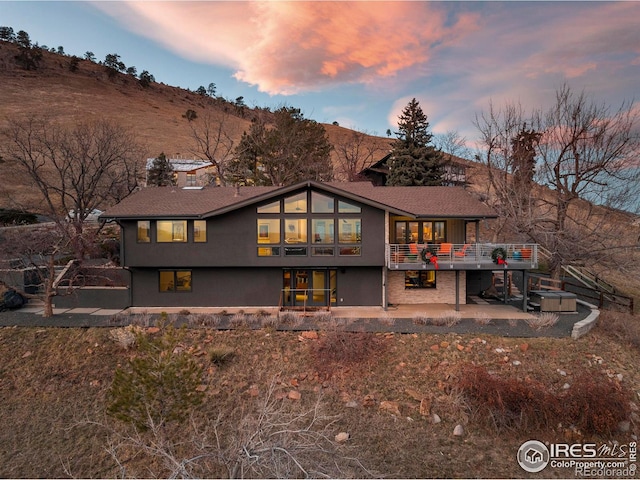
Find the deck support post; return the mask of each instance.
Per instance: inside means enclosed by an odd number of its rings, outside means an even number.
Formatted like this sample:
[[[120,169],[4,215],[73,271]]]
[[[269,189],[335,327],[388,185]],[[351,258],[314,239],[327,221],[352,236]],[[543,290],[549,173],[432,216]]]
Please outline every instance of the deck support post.
[[[455,270],[455,309],[456,311],[460,311],[459,287],[460,279],[460,270]]]

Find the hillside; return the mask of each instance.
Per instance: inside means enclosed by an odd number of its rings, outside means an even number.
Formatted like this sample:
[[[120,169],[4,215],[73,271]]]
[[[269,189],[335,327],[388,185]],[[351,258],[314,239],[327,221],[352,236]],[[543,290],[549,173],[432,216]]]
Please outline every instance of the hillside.
[[[72,58],[44,51],[42,59],[37,70],[25,70],[16,64],[14,58],[18,51],[18,46],[0,40],[0,127],[6,126],[6,119],[16,115],[35,114],[48,116],[55,120],[70,124],[82,120],[101,117],[112,119],[134,132],[146,147],[146,157],[164,152],[168,155],[179,155],[190,157],[194,144],[187,119],[182,116],[189,110],[194,110],[199,118],[224,112],[228,115],[225,120],[225,130],[237,144],[243,132],[249,128],[253,118],[270,114],[266,109],[259,108],[239,107],[232,102],[219,97],[213,98],[160,83],[153,83],[147,88],[143,88],[135,77],[125,74],[118,74],[110,79],[105,66],[85,60],[78,60],[76,71],[71,71]],[[354,131],[335,125],[323,124],[330,142],[335,145],[345,141]],[[379,158],[388,150],[389,138],[366,136],[367,147],[380,150]],[[18,180],[10,185],[3,185],[11,196],[18,193],[23,183]],[[0,173],[5,178],[15,177],[8,164],[0,164]],[[0,208],[7,203],[6,197],[0,199]]]

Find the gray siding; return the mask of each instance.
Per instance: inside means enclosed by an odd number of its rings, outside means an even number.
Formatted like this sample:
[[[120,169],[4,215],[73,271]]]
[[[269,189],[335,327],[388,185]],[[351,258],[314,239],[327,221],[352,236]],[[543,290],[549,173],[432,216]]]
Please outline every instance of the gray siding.
[[[132,305],[139,307],[150,306],[217,307],[240,306],[278,306],[280,299],[280,293],[283,286],[283,268],[198,268],[192,270],[192,292],[159,292],[159,269],[143,268],[135,268],[131,270],[132,276]],[[337,288],[338,306],[382,305],[382,267],[352,267],[337,270]]]

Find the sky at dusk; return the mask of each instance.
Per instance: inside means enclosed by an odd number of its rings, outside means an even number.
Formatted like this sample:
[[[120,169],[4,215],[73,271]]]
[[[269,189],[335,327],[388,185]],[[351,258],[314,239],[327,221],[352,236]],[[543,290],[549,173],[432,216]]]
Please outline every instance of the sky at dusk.
[[[419,2],[343,2],[127,1],[95,2],[23,1],[9,2],[0,0],[0,24],[28,32],[32,41],[50,47],[63,46],[67,54],[82,56],[89,50],[101,61],[108,53],[118,53],[125,65],[149,71],[158,82],[194,90],[214,81],[219,95],[232,100],[242,96],[246,105],[275,108],[285,105],[300,108],[305,117],[384,136],[388,129],[397,130],[397,118],[403,107],[415,96],[428,118],[433,134],[456,131],[471,142],[478,136],[472,120],[492,103],[499,107],[507,101],[519,102],[526,108],[544,108],[554,101],[554,93],[566,81],[575,91],[583,90],[597,101],[618,108],[623,101],[640,100],[640,1],[615,2]]]

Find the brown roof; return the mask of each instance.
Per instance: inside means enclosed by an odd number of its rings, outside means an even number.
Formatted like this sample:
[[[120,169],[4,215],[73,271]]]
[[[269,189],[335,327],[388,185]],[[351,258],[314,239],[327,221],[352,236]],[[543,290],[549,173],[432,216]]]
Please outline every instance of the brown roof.
[[[102,218],[194,217],[204,217],[223,213],[307,186],[313,186],[397,214],[418,217],[496,218],[496,213],[461,187],[403,187],[373,186],[370,182],[332,183],[305,182],[287,187],[242,187],[238,190],[234,187],[206,187],[199,189],[183,189],[176,187],[154,187],[146,188],[130,196],[115,206],[108,208]]]

